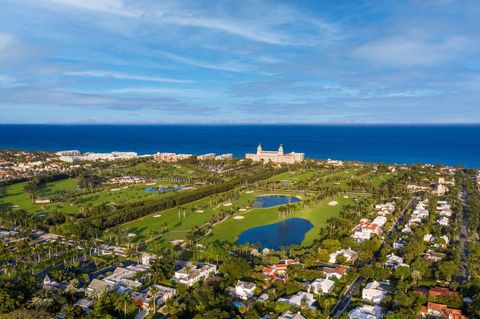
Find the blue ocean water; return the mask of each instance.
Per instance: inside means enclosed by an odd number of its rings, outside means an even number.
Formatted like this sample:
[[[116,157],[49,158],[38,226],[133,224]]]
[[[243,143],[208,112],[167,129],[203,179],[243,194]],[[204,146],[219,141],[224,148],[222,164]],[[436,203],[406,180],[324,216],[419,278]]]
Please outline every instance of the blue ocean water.
[[[213,125],[0,125],[0,149],[51,150],[77,149],[81,151],[107,152],[114,151],[135,151],[141,154],[150,154],[158,151],[200,154],[208,152],[225,153],[232,153],[236,156],[244,156],[244,152],[255,152],[258,143],[262,143],[264,149],[276,150],[281,143],[287,151],[305,152],[308,158],[331,158],[335,159],[393,163],[441,163],[451,165],[460,164],[470,167],[480,167],[480,125],[430,125],[424,126],[402,125]]]

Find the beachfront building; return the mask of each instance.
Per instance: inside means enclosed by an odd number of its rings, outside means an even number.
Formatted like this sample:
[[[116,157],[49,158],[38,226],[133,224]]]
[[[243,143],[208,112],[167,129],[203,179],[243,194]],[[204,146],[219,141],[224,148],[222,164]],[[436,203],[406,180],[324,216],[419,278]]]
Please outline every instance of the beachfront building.
[[[155,161],[171,162],[175,162],[187,159],[193,157],[193,155],[191,154],[181,154],[162,152],[157,152],[153,157]]]
[[[305,157],[305,153],[297,153],[293,152],[289,153],[285,153],[282,144],[277,151],[264,151],[260,143],[257,148],[257,153],[247,153],[245,157],[254,161],[255,162],[263,162],[265,163],[270,162],[278,164],[284,163],[291,164],[304,161]]]

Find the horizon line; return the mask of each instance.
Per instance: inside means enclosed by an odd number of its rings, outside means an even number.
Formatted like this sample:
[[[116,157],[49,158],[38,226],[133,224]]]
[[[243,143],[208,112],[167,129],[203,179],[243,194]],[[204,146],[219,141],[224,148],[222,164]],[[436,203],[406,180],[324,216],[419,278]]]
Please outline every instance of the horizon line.
[[[178,123],[0,123],[0,126],[49,126],[47,125],[56,126],[479,126],[480,122],[454,122],[450,123],[440,122],[432,122],[428,123],[418,122],[389,122],[367,123],[323,122],[315,123],[293,122],[263,123],[240,122],[236,123],[206,123],[202,122],[196,123],[180,122]]]

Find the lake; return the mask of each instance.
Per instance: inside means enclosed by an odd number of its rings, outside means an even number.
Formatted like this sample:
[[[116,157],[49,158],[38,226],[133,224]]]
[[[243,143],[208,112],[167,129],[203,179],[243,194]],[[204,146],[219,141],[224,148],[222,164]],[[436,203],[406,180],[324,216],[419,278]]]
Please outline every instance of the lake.
[[[284,195],[266,195],[264,196],[257,196],[253,205],[254,208],[267,208],[281,205],[285,205],[291,203],[295,203],[300,201],[300,199],[296,197]]]
[[[283,246],[287,246],[301,243],[304,239],[306,233],[314,227],[308,220],[301,218],[291,218],[277,223],[261,226],[254,227],[246,230],[240,234],[236,244],[251,243],[251,244],[260,243],[261,249],[266,248],[278,250]]]

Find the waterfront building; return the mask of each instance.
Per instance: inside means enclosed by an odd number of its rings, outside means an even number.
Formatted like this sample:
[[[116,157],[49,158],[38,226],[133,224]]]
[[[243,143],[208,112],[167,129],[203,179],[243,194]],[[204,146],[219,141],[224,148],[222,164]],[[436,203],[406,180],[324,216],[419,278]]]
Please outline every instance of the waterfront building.
[[[81,154],[79,150],[64,150],[66,151],[62,151],[56,152],[56,155],[61,156],[80,156]]]
[[[232,160],[233,158],[233,154],[229,153],[225,153],[227,154],[223,154],[215,156],[215,160]]]
[[[153,157],[155,158],[153,159],[157,161],[170,162],[175,162],[187,159],[192,157],[194,155],[190,154],[184,154],[168,153],[164,152],[164,153],[157,152]]]
[[[278,151],[264,151],[260,143],[257,148],[257,153],[247,153],[245,157],[254,161],[255,162],[263,162],[265,163],[270,162],[278,164],[284,163],[287,164],[291,164],[304,161],[305,157],[305,153],[297,153],[293,152],[289,153],[284,153],[283,145],[280,145]]]
[[[198,160],[211,160],[215,159],[216,154],[214,153],[209,153],[205,154],[199,155],[197,157]]]

